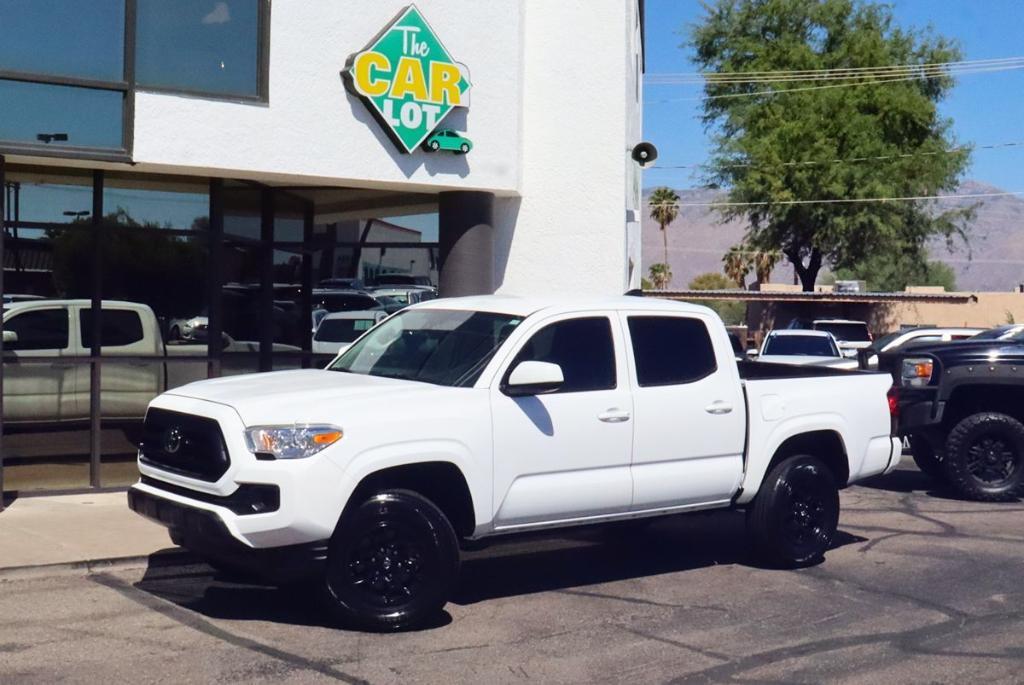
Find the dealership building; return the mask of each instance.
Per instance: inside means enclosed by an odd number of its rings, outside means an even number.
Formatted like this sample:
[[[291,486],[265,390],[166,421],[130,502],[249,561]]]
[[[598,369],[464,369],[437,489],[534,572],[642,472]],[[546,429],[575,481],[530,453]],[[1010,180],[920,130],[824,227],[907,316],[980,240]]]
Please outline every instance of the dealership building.
[[[124,486],[137,477],[133,462],[144,405],[161,390],[199,377],[313,366],[312,318],[329,279],[431,282],[445,297],[465,294],[618,293],[640,286],[641,179],[633,149],[642,141],[643,1],[637,0],[350,0],[59,0],[43,3],[0,0],[0,174],[2,290],[4,299],[0,489],[10,493]]]

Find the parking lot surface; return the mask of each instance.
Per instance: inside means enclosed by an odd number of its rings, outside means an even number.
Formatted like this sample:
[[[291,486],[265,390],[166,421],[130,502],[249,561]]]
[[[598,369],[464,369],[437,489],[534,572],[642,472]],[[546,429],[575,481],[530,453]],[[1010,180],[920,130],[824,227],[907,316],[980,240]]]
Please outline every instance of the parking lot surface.
[[[933,490],[925,477],[910,467],[843,492],[839,540],[822,565],[798,571],[768,570],[752,564],[744,543],[742,514],[730,512],[667,518],[645,527],[594,527],[496,545],[465,555],[460,592],[434,628],[411,633],[380,635],[350,632],[325,625],[310,594],[221,578],[204,566],[0,580],[0,683],[102,682],[370,682],[374,683],[665,682],[1020,682],[1024,675],[1024,537],[1021,533],[1024,503],[990,504],[957,501]]]

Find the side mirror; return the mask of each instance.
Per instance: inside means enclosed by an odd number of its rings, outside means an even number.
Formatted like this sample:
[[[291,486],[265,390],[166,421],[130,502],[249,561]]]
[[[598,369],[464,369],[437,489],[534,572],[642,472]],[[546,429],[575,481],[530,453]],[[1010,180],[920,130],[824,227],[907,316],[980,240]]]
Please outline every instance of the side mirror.
[[[14,343],[18,342],[18,336],[16,332],[12,330],[3,330],[3,341],[5,344],[10,343]]]
[[[537,395],[553,392],[559,389],[564,383],[564,376],[559,365],[547,362],[533,361],[523,361],[514,368],[507,381],[503,390],[505,394],[513,397]]]
[[[759,355],[759,350],[755,348],[749,348],[746,353],[748,358],[752,358],[750,359],[757,358]]]

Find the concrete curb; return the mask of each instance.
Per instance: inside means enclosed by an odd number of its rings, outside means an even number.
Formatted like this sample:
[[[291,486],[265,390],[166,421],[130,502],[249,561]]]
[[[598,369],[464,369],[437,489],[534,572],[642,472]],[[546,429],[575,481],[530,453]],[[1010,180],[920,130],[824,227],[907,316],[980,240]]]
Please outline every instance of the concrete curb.
[[[142,569],[176,570],[180,571],[191,568],[208,568],[193,554],[183,551],[172,551],[143,555],[85,560],[57,563],[0,568],[0,582],[11,580],[32,579],[66,576],[85,576],[103,572]]]

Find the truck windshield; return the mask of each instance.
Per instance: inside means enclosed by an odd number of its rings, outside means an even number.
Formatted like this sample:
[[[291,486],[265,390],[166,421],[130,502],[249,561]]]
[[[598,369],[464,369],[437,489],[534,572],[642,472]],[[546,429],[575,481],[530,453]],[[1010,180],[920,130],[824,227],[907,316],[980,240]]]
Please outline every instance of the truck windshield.
[[[454,387],[467,387],[473,384],[496,351],[521,322],[523,317],[495,313],[432,309],[423,309],[402,312],[385,321],[357,342],[329,366],[330,370],[411,380]]]
[[[814,330],[824,331],[832,334],[838,340],[844,342],[871,342],[871,336],[865,323],[857,322],[816,322],[814,326]]]
[[[776,335],[769,338],[764,351],[764,355],[784,355],[807,356],[838,357],[839,354],[831,340],[827,337],[822,336]]]

